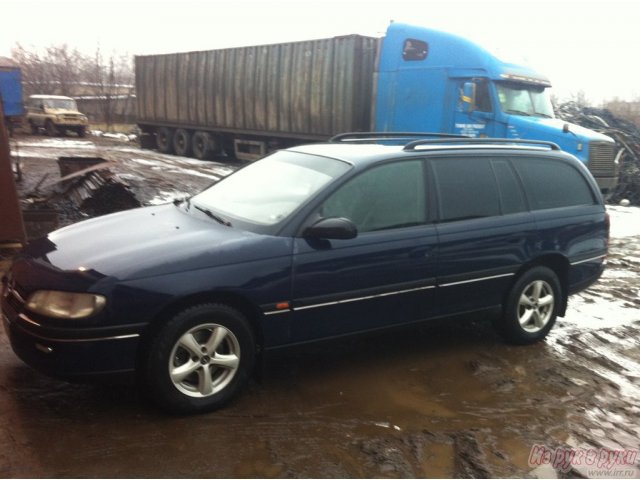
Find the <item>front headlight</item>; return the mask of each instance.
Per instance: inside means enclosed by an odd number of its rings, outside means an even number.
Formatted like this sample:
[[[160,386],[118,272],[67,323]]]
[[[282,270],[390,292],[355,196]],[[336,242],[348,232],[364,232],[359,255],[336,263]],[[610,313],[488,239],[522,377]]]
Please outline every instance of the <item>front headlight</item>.
[[[96,295],[87,293],[80,293],[57,291],[37,291],[29,296],[25,307],[35,313],[51,317],[63,319],[79,319],[87,317],[97,313],[103,309],[106,303],[106,298],[100,295]]]

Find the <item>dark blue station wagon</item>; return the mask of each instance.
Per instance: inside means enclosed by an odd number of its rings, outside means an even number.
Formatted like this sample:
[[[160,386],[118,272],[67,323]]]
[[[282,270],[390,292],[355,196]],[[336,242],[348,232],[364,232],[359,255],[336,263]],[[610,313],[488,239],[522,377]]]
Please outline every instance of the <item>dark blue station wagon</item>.
[[[176,412],[202,412],[220,407],[233,397],[249,378],[259,353],[273,348],[463,314],[491,314],[500,333],[511,343],[526,344],[542,340],[566,309],[568,296],[594,283],[603,271],[607,250],[609,222],[599,190],[589,172],[580,162],[551,144],[483,139],[415,139],[405,145],[386,145],[364,135],[342,135],[327,143],[281,150],[243,168],[196,196],[170,204],[127,211],[70,225],[28,245],[2,283],[2,319],[14,350],[27,364],[55,376],[78,377],[132,373],[157,404]]]

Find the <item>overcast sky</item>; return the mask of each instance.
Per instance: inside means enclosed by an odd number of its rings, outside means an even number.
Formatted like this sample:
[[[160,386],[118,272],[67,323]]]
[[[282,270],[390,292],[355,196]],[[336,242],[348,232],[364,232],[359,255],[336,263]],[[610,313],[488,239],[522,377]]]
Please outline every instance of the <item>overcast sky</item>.
[[[542,0],[412,1],[400,0],[370,1],[358,0],[236,1],[216,0],[203,1],[103,0],[51,1],[1,0],[0,56],[9,56],[17,41],[26,47],[42,48],[54,44],[66,44],[87,53],[95,52],[98,46],[105,52],[136,54],[163,53],[293,41],[354,33],[381,37],[392,20],[418,24],[468,37],[509,60],[524,61],[548,76],[554,85],[554,93],[563,98],[582,90],[595,105],[608,98],[640,99],[640,0]]]

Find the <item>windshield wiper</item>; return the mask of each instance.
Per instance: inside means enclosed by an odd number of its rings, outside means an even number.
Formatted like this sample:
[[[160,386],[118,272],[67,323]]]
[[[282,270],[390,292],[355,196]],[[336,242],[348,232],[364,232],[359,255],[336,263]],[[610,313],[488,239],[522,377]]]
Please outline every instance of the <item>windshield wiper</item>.
[[[545,113],[536,112],[535,115],[538,116],[546,118],[552,118],[554,117],[550,115]]]
[[[193,207],[202,212],[210,218],[225,226],[231,227],[231,223],[223,218],[211,212],[209,209],[201,207],[197,205],[193,205],[195,206]]]

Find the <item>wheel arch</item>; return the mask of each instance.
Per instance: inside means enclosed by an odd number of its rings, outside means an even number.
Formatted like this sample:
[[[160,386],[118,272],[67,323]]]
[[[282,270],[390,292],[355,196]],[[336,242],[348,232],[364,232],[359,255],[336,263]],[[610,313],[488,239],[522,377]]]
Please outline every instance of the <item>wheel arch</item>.
[[[147,347],[148,342],[153,336],[167,321],[180,312],[190,307],[201,304],[212,303],[223,304],[238,310],[247,320],[253,333],[256,344],[256,353],[260,354],[264,344],[264,336],[260,320],[262,313],[260,309],[249,300],[241,295],[230,292],[215,292],[203,292],[197,293],[176,299],[164,307],[153,319],[141,335],[137,362],[139,363]]]
[[[559,281],[562,295],[561,302],[558,311],[558,316],[562,317],[565,315],[568,302],[569,282],[569,273],[570,263],[566,256],[559,253],[548,253],[535,258],[521,266],[517,272],[513,280],[512,285],[527,271],[535,267],[540,266],[547,267],[555,273]],[[504,300],[503,305],[505,305],[511,288],[509,288]]]

